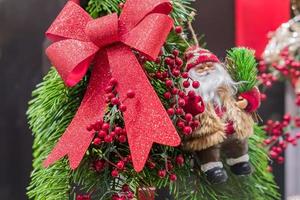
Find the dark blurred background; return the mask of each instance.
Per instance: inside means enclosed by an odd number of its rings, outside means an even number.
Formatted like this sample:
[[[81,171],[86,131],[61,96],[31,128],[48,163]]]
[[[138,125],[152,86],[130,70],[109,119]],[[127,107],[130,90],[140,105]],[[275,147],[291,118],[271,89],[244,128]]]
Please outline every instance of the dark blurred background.
[[[20,200],[27,199],[25,194],[29,179],[31,168],[32,153],[31,146],[33,138],[27,124],[26,117],[27,102],[30,100],[31,92],[34,88],[36,84],[40,82],[45,71],[45,68],[50,67],[46,64],[43,50],[45,42],[44,33],[54,18],[58,13],[64,4],[64,0],[28,0],[24,1],[16,0],[0,0],[0,86],[1,90],[0,107],[0,199],[7,200]],[[208,44],[208,48],[221,57],[225,56],[225,50],[234,46],[234,0],[198,0],[194,5],[198,12],[195,24],[195,28],[199,34],[205,34],[205,40]],[[264,104],[260,112],[263,118],[280,116],[284,110],[284,85],[276,85],[270,92],[270,98],[272,98],[272,104]],[[276,177],[283,193],[283,166],[275,168]]]

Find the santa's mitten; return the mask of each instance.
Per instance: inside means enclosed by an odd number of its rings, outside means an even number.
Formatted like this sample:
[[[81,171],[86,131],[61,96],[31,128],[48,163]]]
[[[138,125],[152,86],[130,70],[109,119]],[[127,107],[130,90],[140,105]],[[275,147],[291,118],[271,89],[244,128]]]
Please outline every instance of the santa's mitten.
[[[204,112],[205,108],[205,106],[201,97],[200,96],[196,96],[190,97],[192,96],[187,96],[184,98],[186,103],[184,107],[183,108],[186,113],[189,113],[195,116]]]
[[[248,104],[246,108],[244,109],[248,112],[254,112],[260,107],[261,101],[260,92],[258,88],[256,87],[255,86],[252,90],[245,92],[241,94],[240,95],[240,96],[248,101]]]

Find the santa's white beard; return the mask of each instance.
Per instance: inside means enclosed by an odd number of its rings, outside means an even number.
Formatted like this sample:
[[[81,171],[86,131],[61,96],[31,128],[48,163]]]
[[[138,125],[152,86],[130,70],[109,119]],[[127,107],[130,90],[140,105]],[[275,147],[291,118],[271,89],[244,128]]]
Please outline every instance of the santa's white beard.
[[[215,65],[214,63],[215,69],[201,73],[196,72],[195,68],[190,69],[188,73],[189,73],[190,81],[191,85],[187,90],[187,92],[191,91],[195,91],[197,95],[199,95],[204,99],[202,100],[206,103],[210,102],[216,105],[221,107],[223,103],[220,98],[217,91],[219,87],[224,86],[228,88],[230,93],[232,93],[229,95],[234,95],[237,93],[237,89],[238,83],[232,80],[232,79],[229,74],[224,68],[221,64],[216,63]],[[193,88],[192,85],[193,80],[195,81],[199,81],[201,86],[197,89]]]

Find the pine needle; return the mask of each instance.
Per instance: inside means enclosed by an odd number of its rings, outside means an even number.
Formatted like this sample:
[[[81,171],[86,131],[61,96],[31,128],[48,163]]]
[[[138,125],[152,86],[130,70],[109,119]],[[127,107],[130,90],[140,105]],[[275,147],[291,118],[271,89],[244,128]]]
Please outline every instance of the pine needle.
[[[246,48],[234,48],[230,50],[229,50],[226,58],[227,64],[227,69],[234,81],[242,83],[239,86],[239,92],[242,93],[251,90],[256,84],[257,86],[257,75],[258,71],[256,67],[257,65],[254,54],[254,51]]]

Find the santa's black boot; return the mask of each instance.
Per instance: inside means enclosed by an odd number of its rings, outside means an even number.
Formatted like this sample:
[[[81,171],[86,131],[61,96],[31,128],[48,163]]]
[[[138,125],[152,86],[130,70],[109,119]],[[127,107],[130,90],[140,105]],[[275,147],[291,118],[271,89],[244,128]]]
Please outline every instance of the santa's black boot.
[[[241,176],[246,176],[251,174],[252,172],[251,163],[250,165],[249,159],[249,155],[247,154],[244,155],[240,157],[236,158],[227,159],[227,164],[229,165],[232,172],[233,173],[236,175]]]
[[[252,172],[251,164],[248,162],[240,162],[242,163],[238,163],[232,166],[230,166],[231,171],[236,175],[241,176],[246,176],[251,174]]]
[[[204,173],[208,181],[212,184],[220,184],[226,182],[228,178],[228,176],[223,166],[222,162],[208,162],[210,163],[203,164],[201,165],[201,169]]]
[[[204,173],[208,181],[212,184],[221,184],[226,182],[228,178],[228,176],[224,168],[217,167],[212,169],[211,169],[207,171]]]

